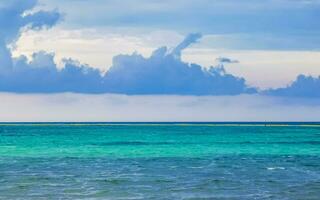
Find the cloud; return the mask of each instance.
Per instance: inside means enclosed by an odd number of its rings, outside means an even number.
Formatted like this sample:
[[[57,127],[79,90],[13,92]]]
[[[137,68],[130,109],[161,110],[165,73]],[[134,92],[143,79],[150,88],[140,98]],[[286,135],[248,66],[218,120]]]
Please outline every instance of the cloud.
[[[315,77],[303,75],[299,75],[296,80],[286,87],[282,88],[274,89],[272,89],[262,92],[268,95],[276,96],[297,97],[319,98],[320,98],[320,75],[319,77]]]
[[[97,95],[64,93],[54,94],[22,94],[0,93],[1,104],[0,105],[0,121],[4,122],[9,121],[15,122],[20,121],[46,122],[51,121],[109,121],[142,121],[140,122],[155,121],[317,121],[320,117],[320,107],[319,102],[312,99],[306,99],[304,104],[295,104],[286,102],[286,98],[255,95],[221,96],[206,96],[146,95],[148,96],[140,95],[136,96],[101,94]],[[301,99],[295,100],[301,102]]]
[[[0,73],[7,70],[12,67],[11,51],[6,47],[15,41],[20,35],[22,28],[35,29],[39,29],[52,26],[56,24],[60,17],[60,14],[56,11],[42,11],[30,12],[37,4],[37,0],[26,0],[22,1],[16,0],[9,1],[5,0],[5,1],[1,3],[0,12]]]
[[[104,79],[106,84],[112,93],[137,94],[170,94],[193,95],[234,95],[244,93],[254,93],[256,90],[247,86],[243,78],[236,77],[226,72],[223,66],[213,67],[206,69],[196,64],[183,63],[180,58],[181,51],[188,46],[197,41],[201,36],[197,34],[193,34],[186,37],[186,39],[170,52],[166,46],[155,50],[150,58],[145,58],[139,54],[127,55],[120,55],[115,57],[112,66],[106,74]]]
[[[222,64],[225,63],[239,63],[239,61],[238,60],[234,60],[229,58],[224,57],[220,57],[216,59],[216,61]]]
[[[83,65],[71,59],[65,59],[63,62],[63,68],[59,70],[54,61],[54,54],[43,52],[34,53],[30,62],[25,56],[21,56],[12,60],[12,67],[4,73],[0,73],[0,91],[24,93],[49,93],[66,92],[89,93],[111,93],[128,94],[132,95],[137,94],[162,94],[185,95],[235,95],[245,93],[255,93],[257,89],[246,86],[245,80],[227,73],[222,65],[217,67],[211,67],[207,69],[199,65],[186,63],[181,60],[181,52],[186,48],[197,41],[201,38],[201,34],[189,34],[183,41],[170,51],[167,47],[162,47],[154,51],[150,57],[146,58],[137,53],[130,55],[119,55],[114,57],[112,66],[107,73],[103,74],[98,70],[87,65]]]
[[[101,84],[102,78],[99,70],[90,67],[86,65],[83,65],[71,59],[66,59],[63,61],[64,67],[59,70],[54,62],[54,54],[49,54],[45,52],[40,52],[33,54],[31,61],[28,61],[26,57],[24,56],[14,59],[13,66],[10,72],[0,75],[0,91],[32,93],[33,92],[43,93],[66,92],[66,91],[75,92],[92,93],[101,92]]]
[[[255,88],[249,88],[246,84],[243,78],[236,77],[225,72],[223,66],[213,67],[206,69],[196,64],[191,64],[182,62],[181,58],[181,52],[186,48],[197,41],[201,38],[201,34],[190,34],[177,46],[171,52],[165,47],[157,49],[150,58],[146,58],[136,53],[132,55],[120,55],[115,57],[111,69],[105,74],[89,66],[78,63],[70,59],[64,61],[64,66],[60,71],[54,62],[54,54],[43,52],[34,53],[30,62],[25,56],[13,59],[10,50],[6,47],[10,44],[14,44],[14,40],[20,36],[21,29],[26,27],[30,29],[38,30],[44,27],[51,27],[59,20],[60,14],[56,11],[32,11],[37,4],[37,0],[29,0],[21,2],[16,0],[9,3],[2,5],[0,15],[0,51],[1,55],[0,59],[0,90],[9,92],[42,93],[65,92],[96,93],[150,94],[219,95],[232,95],[255,92]]]
[[[20,33],[21,28],[28,26],[28,28],[33,29],[40,29],[44,27],[50,27],[56,24],[58,20],[62,17],[58,11],[42,11],[44,10],[36,11],[32,11],[36,6],[38,2],[37,0],[26,0],[22,1],[18,0],[5,0],[3,4],[0,8],[0,28],[1,26],[0,33],[1,39],[8,43],[15,39],[19,36],[21,32]]]
[[[200,33],[193,33],[195,34],[190,34],[176,47],[175,48],[172,52],[171,54],[176,57],[180,58],[181,56],[182,51],[192,44],[198,42],[199,38],[200,40],[202,36]]]
[[[137,53],[130,55],[119,55],[114,57],[112,66],[105,74],[94,68],[71,59],[63,59],[63,68],[59,69],[54,61],[54,54],[41,51],[33,54],[30,61],[24,55],[13,59],[8,45],[14,45],[14,41],[20,36],[22,29],[26,28],[31,29],[38,30],[42,28],[54,26],[60,18],[60,14],[56,11],[35,11],[34,9],[37,4],[37,0],[29,0],[21,2],[17,0],[6,3],[1,3],[0,9],[0,91],[23,93],[52,93],[65,92],[88,93],[113,93],[134,95],[138,94],[183,95],[233,95],[257,93],[257,89],[253,87],[248,86],[245,79],[240,77],[235,76],[227,72],[224,67],[224,63],[236,63],[239,61],[223,57],[218,58],[219,65],[206,68],[194,63],[187,63],[181,60],[181,54],[184,49],[195,43],[201,38],[201,34],[197,33],[188,35],[182,42],[172,49],[164,47],[155,50],[151,56],[146,58]],[[264,91],[261,94],[279,96],[310,97],[320,97],[319,93],[315,92],[319,90],[319,78],[307,77],[302,75],[288,87]]]

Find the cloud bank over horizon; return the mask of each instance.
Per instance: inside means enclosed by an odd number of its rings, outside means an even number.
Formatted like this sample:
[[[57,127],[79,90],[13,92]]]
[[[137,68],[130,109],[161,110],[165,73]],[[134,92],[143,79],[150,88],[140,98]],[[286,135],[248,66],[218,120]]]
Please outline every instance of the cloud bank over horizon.
[[[101,94],[97,95],[87,94],[62,93],[56,94],[24,94],[0,93],[1,102],[0,107],[0,122],[90,122],[88,121],[98,122],[186,122],[190,121],[195,122],[208,121],[206,122],[239,121],[247,122],[250,121],[270,122],[309,121],[317,121],[320,117],[320,104],[318,100],[310,98],[308,99],[294,99],[288,100],[287,98],[255,95],[219,96],[187,96],[165,95],[123,95]]]
[[[31,61],[24,56],[13,58],[9,46],[14,46],[14,42],[20,36],[22,29],[30,29],[37,30],[54,26],[61,19],[61,14],[56,11],[33,11],[37,4],[37,0],[28,0],[23,2],[17,1],[1,4],[0,11],[0,91],[22,93],[55,93],[64,92],[87,93],[114,93],[135,95],[136,94],[161,94],[184,95],[232,95],[260,93],[273,96],[302,97],[320,97],[320,78],[299,75],[296,81],[284,88],[261,91],[253,86],[249,86],[244,78],[232,75],[225,70],[224,65],[230,63],[236,63],[240,61],[222,57],[218,58],[219,65],[206,68],[197,64],[182,62],[181,57],[182,51],[200,39],[202,34],[190,34],[179,44],[174,48],[162,47],[154,51],[151,56],[147,58],[137,53],[130,55],[119,55],[114,57],[112,66],[105,74],[92,67],[78,62],[72,59],[64,59],[61,70],[54,61],[54,54],[41,51],[33,54]]]

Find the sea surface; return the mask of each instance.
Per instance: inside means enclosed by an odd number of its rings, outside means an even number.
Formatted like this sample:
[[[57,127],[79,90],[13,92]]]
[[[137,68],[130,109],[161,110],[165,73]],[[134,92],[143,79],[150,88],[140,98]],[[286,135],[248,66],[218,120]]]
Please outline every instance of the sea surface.
[[[320,200],[320,125],[316,123],[274,123],[270,124],[258,123],[1,123],[0,128],[0,199],[108,199],[112,200],[123,199],[171,199],[176,200],[183,199],[194,200],[198,199],[245,200],[255,199],[272,200]]]

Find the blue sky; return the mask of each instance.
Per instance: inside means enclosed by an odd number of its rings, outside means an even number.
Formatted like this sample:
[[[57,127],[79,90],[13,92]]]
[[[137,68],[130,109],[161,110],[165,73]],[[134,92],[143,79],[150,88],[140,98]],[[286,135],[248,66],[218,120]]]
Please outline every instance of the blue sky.
[[[320,97],[320,63],[319,38],[320,0],[245,0],[241,1],[231,0],[125,0],[121,1],[111,0],[29,0],[21,1],[13,0],[0,1],[0,92],[23,94],[23,97],[36,94],[79,93],[86,95],[104,95],[110,93],[121,95],[156,95],[193,96],[197,98],[234,96],[235,101],[238,97],[247,109],[248,104],[241,100],[243,95],[254,96],[257,102],[261,102],[260,96],[265,98],[268,106],[271,99],[281,98],[281,101],[271,100],[275,104],[279,102],[294,102],[309,108],[318,108],[317,101]],[[254,111],[263,112],[254,105]],[[179,101],[183,104],[183,100],[179,97]],[[276,112],[269,115],[276,116]]]
[[[42,0],[43,4],[58,8],[67,15],[65,26],[76,27],[103,27],[107,26],[114,27],[130,28],[146,30],[165,29],[174,30],[183,33],[200,32],[206,35],[214,34],[217,35],[228,35],[230,40],[235,40],[227,47],[231,48],[268,49],[281,49],[318,50],[320,41],[318,37],[320,29],[318,21],[320,14],[320,4],[318,0],[244,0],[240,1],[234,0],[178,0],[174,1],[166,0],[161,1],[155,0],[151,1],[143,0],[126,0],[122,1],[110,0],[70,0],[66,1],[62,0]]]

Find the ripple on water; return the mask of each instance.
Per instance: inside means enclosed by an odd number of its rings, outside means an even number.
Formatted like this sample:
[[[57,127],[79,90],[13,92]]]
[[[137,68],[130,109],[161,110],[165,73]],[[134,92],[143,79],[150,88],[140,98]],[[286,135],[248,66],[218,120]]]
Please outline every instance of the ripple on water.
[[[289,160],[287,156],[220,156],[198,159],[169,158],[145,159],[141,158],[131,159],[85,158],[24,158],[8,159],[8,162],[1,162],[0,167],[0,199],[15,199],[19,198],[28,199],[57,197],[75,199],[80,198],[103,199],[198,199],[287,199],[297,199],[305,197],[316,200],[320,195],[320,166],[314,163],[319,163],[320,158],[315,156],[291,156]]]

